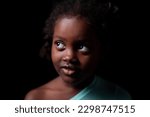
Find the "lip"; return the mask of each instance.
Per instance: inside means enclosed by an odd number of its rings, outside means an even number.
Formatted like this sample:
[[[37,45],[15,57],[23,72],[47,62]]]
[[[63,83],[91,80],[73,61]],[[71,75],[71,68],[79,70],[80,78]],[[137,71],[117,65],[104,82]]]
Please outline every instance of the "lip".
[[[65,75],[72,75],[77,71],[74,69],[63,67],[62,70]]]

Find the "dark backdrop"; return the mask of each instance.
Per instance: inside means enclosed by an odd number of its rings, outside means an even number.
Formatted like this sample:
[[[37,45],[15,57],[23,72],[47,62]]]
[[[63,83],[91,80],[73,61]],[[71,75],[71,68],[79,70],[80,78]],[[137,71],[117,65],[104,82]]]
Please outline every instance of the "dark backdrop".
[[[30,2],[24,1],[16,2],[10,2],[6,1],[3,5],[7,6],[3,8],[4,13],[2,14],[1,19],[2,26],[1,28],[2,32],[1,39],[1,51],[2,49],[1,58],[1,72],[0,99],[24,99],[25,94],[30,90],[45,83],[51,78],[55,77],[55,72],[53,67],[49,67],[51,63],[48,65],[46,60],[40,59],[38,52],[43,43],[42,38],[42,27],[43,29],[45,19],[48,17],[48,13],[52,10],[54,4],[61,0],[45,0],[43,1]],[[146,27],[147,23],[145,20],[146,19],[144,13],[138,8],[127,3],[123,2],[122,3],[115,0],[120,8],[120,19],[118,23],[119,29],[117,33],[117,37],[113,39],[112,44],[113,44],[112,48],[111,53],[108,57],[103,74],[104,77],[118,84],[122,87],[129,91],[133,99],[150,99],[150,96],[148,96],[149,87],[148,86],[149,71],[148,46],[146,41],[147,35]]]

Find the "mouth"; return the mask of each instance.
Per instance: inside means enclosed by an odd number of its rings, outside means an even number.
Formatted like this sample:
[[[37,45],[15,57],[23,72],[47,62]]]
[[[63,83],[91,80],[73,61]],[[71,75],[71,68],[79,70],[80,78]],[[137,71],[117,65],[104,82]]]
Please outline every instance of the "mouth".
[[[69,65],[65,65],[67,66],[61,66],[61,71],[62,69],[63,74],[70,76],[75,74],[78,70],[75,66]]]
[[[63,67],[62,70],[62,71],[64,74],[69,76],[75,74],[76,70],[74,69],[67,68]]]

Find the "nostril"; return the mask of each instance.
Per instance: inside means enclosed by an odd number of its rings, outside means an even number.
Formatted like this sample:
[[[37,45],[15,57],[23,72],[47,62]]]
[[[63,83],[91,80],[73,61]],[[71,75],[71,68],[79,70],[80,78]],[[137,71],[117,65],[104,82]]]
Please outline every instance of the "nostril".
[[[75,56],[65,56],[64,58],[63,56],[63,61],[64,61],[68,63],[75,64],[79,64],[78,58]]]
[[[64,52],[62,60],[69,63],[74,64],[78,64],[79,62],[76,51],[74,49],[70,48],[68,48],[67,50],[66,48],[65,54]]]
[[[78,61],[78,59],[76,58],[74,58],[70,60],[70,62],[75,63],[79,62]]]

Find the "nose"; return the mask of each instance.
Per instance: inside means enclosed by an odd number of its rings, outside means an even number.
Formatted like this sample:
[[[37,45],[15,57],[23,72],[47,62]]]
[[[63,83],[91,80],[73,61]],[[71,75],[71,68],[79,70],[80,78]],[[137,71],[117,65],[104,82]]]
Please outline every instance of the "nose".
[[[63,61],[72,63],[76,63],[78,61],[77,56],[77,54],[75,50],[73,49],[68,48],[68,49],[65,50],[63,58]]]

